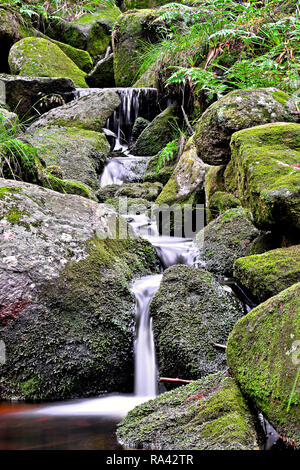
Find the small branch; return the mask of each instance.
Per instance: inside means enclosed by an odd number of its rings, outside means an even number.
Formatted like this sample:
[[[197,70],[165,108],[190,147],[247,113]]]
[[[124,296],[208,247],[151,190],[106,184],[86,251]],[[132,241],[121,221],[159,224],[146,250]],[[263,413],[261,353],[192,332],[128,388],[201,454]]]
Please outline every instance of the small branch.
[[[188,118],[182,105],[181,108],[183,115],[185,121],[188,128],[190,134],[193,135],[194,133],[194,131],[190,123],[189,122]]]
[[[216,343],[212,341],[212,346],[218,349],[221,349],[226,350],[227,346],[222,344]]]
[[[161,377],[157,380],[160,382],[170,382],[187,383],[192,383],[196,381],[194,380],[188,380],[176,378],[171,378]]]

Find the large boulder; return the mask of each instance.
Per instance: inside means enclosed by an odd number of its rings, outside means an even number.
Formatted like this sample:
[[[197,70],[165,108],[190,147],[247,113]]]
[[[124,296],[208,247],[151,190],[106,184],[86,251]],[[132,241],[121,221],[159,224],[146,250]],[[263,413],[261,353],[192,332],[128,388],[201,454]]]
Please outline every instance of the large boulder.
[[[208,202],[206,213],[208,222],[216,218],[223,213],[229,209],[239,207],[241,206],[241,202],[232,194],[227,192],[217,191],[211,197]]]
[[[141,133],[137,139],[131,150],[132,155],[143,156],[154,156],[166,146],[166,144],[174,139],[174,129],[178,118],[176,113],[177,109],[176,105],[171,105],[158,115]]]
[[[47,167],[57,166],[62,172],[63,179],[68,179],[82,182],[95,190],[100,188],[99,176],[103,168],[110,150],[110,146],[105,136],[98,132],[88,130],[69,127],[50,127],[35,132],[30,140],[31,144],[37,149],[40,159],[45,162]]]
[[[14,44],[9,53],[9,60],[10,70],[12,74],[24,76],[43,77],[64,77],[72,79],[75,84],[80,87],[87,87],[85,80],[86,73],[79,69],[75,63],[55,44],[43,38],[32,37],[28,37]]]
[[[77,196],[57,193],[34,185],[0,179],[1,280],[0,287],[0,338],[6,344],[7,362],[1,365],[0,392],[1,399],[21,398],[34,399],[59,399],[97,395],[106,391],[131,391],[133,371],[134,311],[134,298],[129,289],[130,279],[157,271],[157,261],[153,249],[146,241],[132,236],[121,240],[114,235],[115,231],[116,214],[104,206]]]
[[[75,97],[75,86],[71,79],[65,78],[31,77],[25,77],[4,75],[0,75],[0,85],[5,93],[4,100],[6,104],[20,116],[26,123],[32,116],[37,114],[36,108],[40,114],[53,108],[69,102]]]
[[[177,203],[185,203],[192,204],[204,202],[204,187],[205,175],[207,167],[197,155],[196,149],[192,137],[187,143],[183,152],[169,180],[156,200],[157,205],[166,204],[171,205]]]
[[[281,248],[269,251],[265,253],[246,257],[236,260],[234,267],[234,276],[242,286],[248,289],[259,302],[262,302],[279,293],[279,292],[300,281],[300,245],[285,248]]]
[[[121,185],[109,185],[102,188],[97,192],[97,197],[100,202],[105,202],[106,199],[117,197],[125,197],[133,199],[142,199],[150,201],[154,201],[163,188],[162,184],[158,182],[154,183],[147,182],[143,183],[137,183],[126,183]]]
[[[245,255],[251,244],[260,234],[259,230],[251,223],[244,209],[239,207],[228,210],[212,221],[197,234],[195,242],[199,250],[200,256],[205,263],[206,269],[222,276],[232,276],[234,262],[239,258]]]
[[[228,340],[227,347],[227,360],[231,373],[238,382],[242,391],[255,404],[256,408],[262,412],[279,434],[293,440],[297,447],[300,447],[300,385],[297,379],[299,371],[300,306],[300,283],[297,283],[261,304],[238,322],[234,328]]]
[[[116,108],[120,105],[121,101],[117,94],[111,90],[107,89],[100,92],[96,92],[82,97],[56,109],[50,111],[42,116],[29,127],[28,132],[32,133],[42,128],[47,127],[59,126],[64,127],[78,127],[76,128],[97,131],[101,131],[107,120],[113,113]]]
[[[238,190],[238,194],[242,204],[250,210],[254,223],[258,228],[284,233],[299,233],[300,229],[300,125],[291,123],[275,123],[244,130],[233,135],[231,143],[232,155],[232,170]]]
[[[231,293],[223,289],[209,272],[189,266],[177,265],[168,268],[165,272],[159,289],[152,299],[149,310],[153,320],[153,328],[159,372],[162,377],[180,377],[184,379],[196,379],[203,376],[226,368],[226,363],[224,351],[214,347],[212,342],[224,344],[238,319],[244,315],[244,310],[240,301]]]
[[[104,58],[97,62],[97,63],[91,72],[86,76],[86,80],[87,84],[91,87],[105,88],[106,87],[114,87],[115,85],[113,65],[113,54],[109,54],[108,56]]]
[[[187,385],[177,388],[141,405],[130,411],[126,417],[118,426],[117,433],[118,441],[126,448],[138,448],[162,450],[257,450],[258,447],[254,422],[245,400],[233,379],[229,377],[223,377],[219,374],[213,374]]]
[[[195,138],[198,154],[204,162],[213,165],[220,165],[228,163],[230,159],[230,140],[233,133],[240,130],[263,124],[280,121],[294,121],[296,117],[290,113],[297,111],[296,106],[292,99],[285,93],[274,88],[249,89],[233,91],[222,98],[208,108],[203,114],[196,125]]]
[[[74,47],[88,51],[92,57],[100,58],[104,55],[111,41],[111,31],[121,13],[119,8],[111,3],[112,4],[102,5],[96,4],[94,12],[82,14],[78,19],[71,21],[59,21],[51,24],[49,29],[47,29],[47,34],[51,37]],[[89,4],[89,8],[90,10],[93,4]]]
[[[57,45],[72,61],[76,64],[78,68],[87,73],[91,71],[93,67],[93,63],[92,59],[90,55],[87,51],[80,49],[74,47],[56,40],[50,39],[51,42]],[[45,37],[45,39],[49,39],[48,37]]]

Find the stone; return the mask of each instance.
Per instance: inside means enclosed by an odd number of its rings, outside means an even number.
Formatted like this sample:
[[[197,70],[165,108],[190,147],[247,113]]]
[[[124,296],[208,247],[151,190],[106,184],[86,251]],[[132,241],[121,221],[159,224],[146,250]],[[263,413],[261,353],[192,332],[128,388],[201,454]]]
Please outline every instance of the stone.
[[[256,127],[238,132],[233,135],[231,143],[232,153],[232,169],[238,190],[238,196],[244,206],[249,209],[253,222],[258,228],[283,233],[299,234],[300,228],[300,124],[288,123],[275,123]]]
[[[77,66],[57,45],[43,38],[29,37],[16,42],[10,50],[9,59],[10,70],[12,74],[24,76],[45,77],[60,77],[69,78],[79,87],[87,87],[85,80],[86,73],[80,70]]]
[[[28,128],[28,133],[32,134],[34,132],[42,128],[47,127],[59,126],[62,127],[78,127],[76,128],[97,131],[101,131],[107,120],[113,113],[115,109],[119,106],[121,102],[117,94],[111,90],[107,89],[99,92],[92,93],[82,97],[56,109],[54,109],[43,115]]]
[[[91,87],[105,88],[106,87],[114,87],[115,85],[113,65],[113,54],[109,54],[108,56],[101,60],[97,62],[97,63],[91,72],[86,76],[86,80],[87,84]]]
[[[31,144],[38,150],[38,154],[41,160],[45,162],[47,167],[55,165],[61,169],[64,179],[72,180],[81,182],[96,190],[100,188],[99,175],[100,175],[110,151],[110,146],[105,136],[97,132],[88,130],[69,127],[49,127],[51,128],[42,129],[34,133],[30,140]]]
[[[119,239],[113,235],[117,215],[105,206],[78,196],[59,193],[26,183],[0,179],[0,192],[1,280],[0,287],[1,321],[0,338],[6,343],[7,363],[1,366],[0,399],[57,400],[79,397],[96,396],[105,392],[131,392],[133,384],[134,300],[129,287],[131,279],[158,271],[158,263],[154,250],[148,242],[131,234],[131,238]]]
[[[227,359],[231,374],[238,382],[242,392],[254,403],[255,407],[263,413],[266,418],[279,434],[289,439],[291,444],[299,448],[300,444],[300,383],[296,381],[299,370],[300,307],[300,283],[297,283],[261,304],[237,322],[227,342]]]
[[[275,249],[262,254],[249,256],[243,258],[237,259],[234,265],[234,276],[242,286],[246,288],[260,303],[275,295],[281,291],[300,281],[300,245]]]
[[[260,235],[260,231],[253,225],[247,216],[247,212],[242,208],[238,207],[226,211],[210,223],[196,235],[195,242],[199,250],[199,256],[205,263],[205,268],[209,271],[213,272],[221,276],[232,276],[233,272],[233,267],[235,260],[246,255],[246,250],[250,247],[252,242]]]
[[[155,182],[160,182],[165,185],[166,185],[172,175],[176,165],[176,162],[172,161],[166,162],[165,166],[161,167],[157,172],[157,166],[158,162],[159,154],[149,158],[147,166],[145,172],[144,177],[144,181]]]
[[[236,198],[233,194],[220,191],[216,191],[211,197],[208,202],[206,213],[208,222],[216,218],[221,214],[229,209],[238,207],[242,206],[240,200]]]
[[[34,107],[38,108],[39,113],[42,113],[60,105],[70,102],[75,97],[75,86],[71,79],[65,78],[30,77],[25,77],[4,75],[0,75],[0,85],[2,84],[5,94],[4,100],[11,110],[14,110],[25,123],[33,116],[37,116],[37,113]]]
[[[174,132],[174,127],[177,121],[177,117],[176,113],[177,109],[176,105],[171,105],[162,112],[144,129],[131,149],[131,154],[139,156],[154,156],[165,147],[167,143],[173,140]]]
[[[14,113],[9,111],[5,108],[0,107],[0,132],[11,131],[13,131],[14,128],[16,132],[17,132],[19,124],[19,120],[18,115]]]
[[[26,34],[26,29],[22,23],[22,19],[17,13],[12,11],[8,9],[0,8],[0,40],[1,44],[0,61],[0,73],[9,73],[8,57],[10,49],[13,45],[16,42],[23,38]]]
[[[137,139],[141,133],[150,123],[151,122],[142,117],[138,117],[135,121],[132,130],[132,137],[134,141],[137,140]]]
[[[273,122],[284,121],[288,122],[295,121],[295,117],[291,113],[297,111],[294,101],[285,93],[274,88],[258,88],[233,91],[222,98],[208,108],[202,115],[197,123],[195,133],[195,141],[199,157],[206,163],[213,165],[222,165],[230,162],[230,140],[233,133],[242,129],[250,128],[255,126]]]
[[[258,450],[258,446],[254,422],[245,400],[235,382],[231,377],[223,377],[219,374],[214,374],[197,380],[190,384],[162,394],[153,400],[148,401],[130,411],[118,426],[117,437],[120,444],[127,448],[166,450],[209,450]]]
[[[225,291],[210,273],[202,269],[198,269],[192,266],[174,265],[167,269],[164,273],[160,287],[150,303],[150,312],[152,319],[154,337],[159,373],[161,377],[180,377],[186,379],[197,379],[205,375],[226,369],[226,363],[224,350],[214,348],[212,342],[224,344],[238,319],[244,315],[243,305],[232,293]]]

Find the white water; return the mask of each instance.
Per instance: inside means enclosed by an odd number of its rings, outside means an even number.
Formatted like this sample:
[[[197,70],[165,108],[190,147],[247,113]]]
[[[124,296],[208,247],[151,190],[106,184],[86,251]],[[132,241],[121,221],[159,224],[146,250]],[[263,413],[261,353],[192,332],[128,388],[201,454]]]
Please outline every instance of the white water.
[[[111,184],[116,184],[120,185],[124,183],[136,182],[141,180],[144,174],[147,165],[149,161],[149,157],[138,157],[130,156],[126,157],[116,157],[109,160],[105,166],[102,175],[100,179],[101,188]]]

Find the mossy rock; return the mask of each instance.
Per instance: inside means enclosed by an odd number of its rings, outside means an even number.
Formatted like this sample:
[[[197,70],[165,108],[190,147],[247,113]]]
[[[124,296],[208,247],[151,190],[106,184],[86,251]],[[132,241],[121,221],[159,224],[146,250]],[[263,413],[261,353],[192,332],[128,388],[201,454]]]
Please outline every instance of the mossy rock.
[[[43,38],[29,37],[17,42],[11,49],[9,55],[9,63],[11,73],[23,76],[40,77],[63,77],[70,78],[78,87],[87,87],[85,80],[86,73],[80,70],[77,66],[57,45]]]
[[[154,156],[166,146],[168,142],[172,141],[174,138],[174,127],[176,130],[177,114],[177,109],[176,105],[171,105],[161,113],[144,129],[131,149],[132,155],[143,156]]]
[[[166,163],[166,165],[161,168],[157,172],[157,166],[158,162],[159,154],[150,158],[144,175],[144,181],[155,182],[159,182],[163,184],[164,186],[168,182],[173,172],[176,165],[176,162],[170,161]]]
[[[295,121],[295,116],[291,113],[296,112],[296,106],[292,99],[288,95],[281,91],[274,88],[258,88],[233,91],[222,98],[208,108],[203,114],[196,125],[195,136],[195,141],[199,157],[205,162],[212,165],[222,165],[230,162],[230,140],[233,133],[240,130],[268,123],[283,121],[288,122]]]
[[[149,9],[170,3],[168,0],[122,0],[121,5],[122,3],[122,10],[124,11],[140,9]]]
[[[231,373],[238,382],[243,393],[248,396],[274,427],[279,434],[293,440],[297,447],[300,447],[300,384],[295,382],[299,365],[300,310],[300,283],[297,283],[261,304],[240,320],[235,326],[228,340],[227,347],[227,359]],[[289,400],[291,405],[288,410]],[[295,387],[292,395],[293,386]]]
[[[117,433],[118,441],[126,448],[138,448],[164,450],[258,450],[254,422],[246,402],[233,379],[215,373],[188,385],[177,388],[143,404],[130,411],[123,421],[118,426]]]
[[[17,114],[9,111],[8,109],[1,107],[0,108],[0,133],[5,135],[6,133],[15,131],[17,134],[19,127],[19,119]]]
[[[77,66],[78,68],[87,73],[91,71],[93,67],[93,62],[91,57],[89,53],[88,52],[81,49],[75,48],[67,44],[58,41],[52,40],[51,41],[59,47]]]
[[[221,276],[232,276],[234,263],[237,259],[246,255],[246,250],[250,247],[252,242],[260,235],[260,231],[252,224],[247,215],[247,213],[242,207],[237,207],[226,211],[210,223],[196,235],[195,242],[199,250],[201,259],[205,262],[206,269],[215,273]]]
[[[120,99],[116,93],[108,88],[99,92],[92,93],[88,95],[84,96],[56,109],[51,110],[44,114],[31,125],[27,130],[28,133],[32,134],[38,130],[47,127],[68,127],[88,130],[98,132],[102,130],[108,118],[112,115],[114,111],[121,103]]]
[[[203,376],[226,368],[226,364],[224,351],[214,348],[212,342],[224,344],[238,319],[244,315],[244,310],[242,304],[232,293],[226,292],[209,272],[189,266],[176,265],[167,269],[164,273],[160,287],[150,303],[150,313],[152,317],[154,336],[159,373],[162,377],[181,377],[187,379],[196,379]]]
[[[105,88],[106,87],[114,87],[115,85],[113,65],[113,54],[109,54],[108,56],[101,60],[97,62],[97,63],[91,72],[87,75],[86,80],[87,84],[91,87]]]
[[[40,159],[45,162],[47,166],[58,165],[63,172],[64,178],[81,182],[96,190],[100,188],[99,176],[102,171],[110,150],[110,147],[104,135],[94,131],[69,127],[49,127],[51,128],[42,129],[34,133],[30,140],[33,146],[37,148]]]
[[[238,195],[243,205],[249,209],[252,218],[256,226],[262,229],[283,233],[300,233],[300,227],[300,125],[291,123],[276,123],[256,127],[238,132],[233,135],[231,143],[232,155],[232,166],[238,191]]]
[[[214,166],[210,167],[206,173],[205,184],[205,189],[207,204],[209,200],[212,197],[215,192],[225,192],[224,172],[226,168],[225,164],[220,166]]]
[[[131,235],[120,240],[116,234],[117,215],[105,206],[78,196],[62,194],[30,184],[0,179],[0,210],[3,235],[1,254],[1,279],[3,283],[0,294],[1,306],[1,339],[6,343],[7,363],[1,365],[0,392],[1,399],[57,400],[75,397],[95,396],[105,392],[133,391],[134,296],[130,292],[131,279],[158,271],[158,262],[153,248],[147,241]]]
[[[234,276],[242,286],[246,287],[260,303],[275,295],[281,291],[300,281],[300,245],[285,248],[281,248],[269,251],[263,254],[249,256],[236,260],[234,267]]]
[[[241,202],[233,194],[220,191],[216,191],[209,200],[206,215],[207,213],[207,218],[208,222],[216,218],[221,214],[227,210],[232,208],[241,207]]]
[[[132,139],[135,141],[146,127],[150,124],[150,121],[142,117],[138,117],[135,121],[132,130]]]

